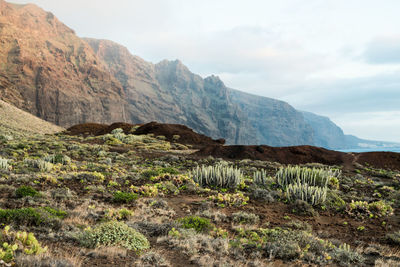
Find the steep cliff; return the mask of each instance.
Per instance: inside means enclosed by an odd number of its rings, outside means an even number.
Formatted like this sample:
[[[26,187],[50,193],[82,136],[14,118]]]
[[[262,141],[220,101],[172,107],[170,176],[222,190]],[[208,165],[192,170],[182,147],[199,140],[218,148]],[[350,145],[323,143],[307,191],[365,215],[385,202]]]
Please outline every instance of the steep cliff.
[[[124,97],[121,85],[107,70],[105,66],[99,62],[91,47],[87,43],[76,36],[73,30],[64,25],[52,14],[43,10],[33,4],[23,5],[8,4],[4,1],[0,0],[0,97],[16,106],[48,121],[64,126],[87,121],[107,122],[125,120],[124,111]]]
[[[231,89],[231,93],[233,101],[238,104],[248,118],[252,126],[256,131],[259,143],[274,146],[310,145],[314,144],[314,133],[312,128],[304,119],[303,114],[285,102],[265,97],[258,96]]]
[[[306,122],[313,128],[314,132],[314,144],[317,146],[334,149],[338,149],[347,147],[346,139],[342,129],[334,123],[327,117],[322,116],[318,115],[308,112],[302,112]]]
[[[248,123],[247,118],[243,116],[237,106],[230,99],[229,91],[220,79],[214,76],[205,79],[193,73],[178,60],[174,61],[165,60],[155,65],[133,55],[124,47],[116,43],[107,40],[85,39],[91,46],[100,60],[108,66],[110,73],[114,75],[121,84],[129,104],[126,111],[131,122],[140,123],[154,120],[159,122],[184,124],[194,129],[198,132],[214,138],[225,138],[228,143],[237,143],[248,144],[255,139],[255,135]]]

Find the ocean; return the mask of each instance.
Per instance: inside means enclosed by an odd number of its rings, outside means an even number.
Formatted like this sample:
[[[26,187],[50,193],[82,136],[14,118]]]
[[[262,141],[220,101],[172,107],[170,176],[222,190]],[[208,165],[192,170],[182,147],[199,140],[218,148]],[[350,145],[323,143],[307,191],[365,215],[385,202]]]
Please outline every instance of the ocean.
[[[346,152],[354,152],[358,153],[365,152],[395,152],[400,153],[400,147],[393,147],[389,148],[361,148],[351,149],[339,150],[337,151]]]

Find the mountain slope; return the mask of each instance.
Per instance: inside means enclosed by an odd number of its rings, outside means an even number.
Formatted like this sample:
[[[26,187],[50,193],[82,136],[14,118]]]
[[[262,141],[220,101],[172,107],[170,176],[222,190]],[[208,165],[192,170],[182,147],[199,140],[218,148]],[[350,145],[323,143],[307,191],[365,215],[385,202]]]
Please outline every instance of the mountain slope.
[[[11,133],[18,132],[27,133],[50,134],[63,131],[64,128],[55,125],[36,117],[29,113],[21,110],[1,100],[0,101],[0,128],[2,133],[10,132]]]

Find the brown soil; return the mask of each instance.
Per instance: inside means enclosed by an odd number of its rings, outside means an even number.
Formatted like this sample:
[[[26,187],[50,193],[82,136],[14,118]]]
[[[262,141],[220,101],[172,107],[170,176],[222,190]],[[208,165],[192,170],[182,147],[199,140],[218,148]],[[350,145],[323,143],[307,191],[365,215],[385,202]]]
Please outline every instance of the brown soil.
[[[209,137],[195,132],[191,129],[184,125],[176,124],[166,124],[154,122],[149,123],[145,124],[138,128],[134,133],[139,135],[142,134],[153,134],[156,136],[165,136],[168,141],[173,141],[173,135],[179,135],[180,137],[177,142],[184,144],[188,144],[197,147],[209,146],[211,145],[222,144],[226,143],[224,139],[213,140],[213,139]]]
[[[347,153],[324,149],[319,147],[307,146],[277,147],[272,147],[264,145],[258,146],[244,146],[240,145],[228,146],[215,145],[213,146],[208,146],[203,148],[194,155],[199,156],[210,156],[228,159],[247,159],[277,162],[284,164],[293,164],[320,163],[330,165],[343,165],[348,170],[354,169],[354,163],[358,163],[363,165],[367,164],[375,168],[384,169],[400,170],[400,153],[386,152]]]
[[[167,124],[152,122],[145,124],[133,124],[118,122],[110,125],[94,123],[88,123],[75,125],[67,129],[66,134],[77,136],[75,135],[91,136],[89,135],[97,136],[110,133],[117,128],[122,128],[125,134],[130,134],[133,126],[140,126],[133,134],[139,135],[150,134],[154,134],[154,136],[165,136],[167,141],[180,143],[186,145],[190,145],[197,148],[213,145],[220,145],[225,143],[224,139],[213,140],[213,139],[204,135],[196,133],[191,129],[183,125],[177,124]],[[179,135],[179,139],[177,141],[173,139],[174,135]]]
[[[272,147],[264,145],[258,146],[247,146],[236,145],[232,146],[209,146],[202,149],[196,154],[201,155],[211,155],[215,157],[219,157],[231,159],[247,159],[268,161],[277,162],[284,164],[301,164],[313,162],[331,165],[340,165],[352,160],[352,156],[350,154],[329,150],[322,148],[310,146],[277,147]]]
[[[366,152],[364,153],[360,153],[357,162],[363,165],[367,165],[367,164],[376,168],[383,169],[400,170],[400,153],[390,152]]]
[[[95,136],[107,134],[112,132],[113,129],[119,128],[123,129],[125,134],[128,134],[135,125],[133,124],[126,123],[122,122],[118,122],[110,125],[94,123],[87,123],[75,125],[67,129],[66,132],[67,134],[75,136],[76,135],[80,135],[87,136],[91,135]]]

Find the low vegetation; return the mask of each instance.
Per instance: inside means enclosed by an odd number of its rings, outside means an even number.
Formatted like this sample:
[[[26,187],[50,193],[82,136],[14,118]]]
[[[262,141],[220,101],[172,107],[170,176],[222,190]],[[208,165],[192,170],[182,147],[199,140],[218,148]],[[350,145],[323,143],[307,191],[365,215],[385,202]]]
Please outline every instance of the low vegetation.
[[[400,255],[395,249],[400,245],[400,171],[375,169],[370,166],[357,165],[355,170],[319,164],[287,165],[264,161],[241,160],[229,161],[209,157],[205,158],[193,156],[186,146],[177,146],[178,137],[174,137],[172,144],[163,136],[146,135],[138,136],[115,129],[109,134],[98,136],[69,136],[61,133],[53,135],[27,135],[3,129],[0,140],[0,192],[2,204],[0,211],[0,223],[4,226],[1,237],[0,259],[4,264],[22,266],[108,266],[111,262],[116,266],[190,266],[273,266],[276,262],[282,265],[347,266],[394,266],[400,264]]]

